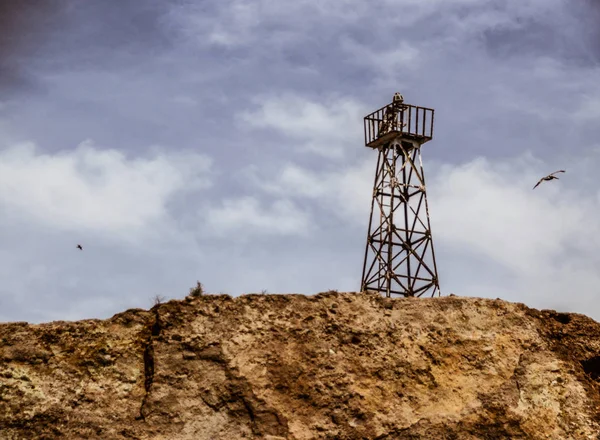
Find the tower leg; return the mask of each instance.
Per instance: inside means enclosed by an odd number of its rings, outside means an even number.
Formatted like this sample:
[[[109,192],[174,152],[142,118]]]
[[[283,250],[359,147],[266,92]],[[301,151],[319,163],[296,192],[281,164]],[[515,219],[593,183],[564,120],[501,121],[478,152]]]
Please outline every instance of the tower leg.
[[[393,295],[414,296],[419,297],[425,295],[435,296],[440,294],[429,216],[423,167],[420,152],[420,144],[414,141],[404,139],[400,136],[380,147],[374,184],[361,286],[361,290],[374,290],[383,293],[388,297]]]

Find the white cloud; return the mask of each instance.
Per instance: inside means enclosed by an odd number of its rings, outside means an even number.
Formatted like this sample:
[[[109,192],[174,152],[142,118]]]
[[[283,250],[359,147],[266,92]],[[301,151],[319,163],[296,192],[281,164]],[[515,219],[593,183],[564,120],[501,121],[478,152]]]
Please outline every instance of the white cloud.
[[[330,171],[320,172],[307,169],[292,163],[285,164],[273,176],[271,180],[263,178],[264,173],[253,167],[247,168],[244,173],[251,184],[257,188],[271,195],[293,199],[308,199],[312,201],[339,218],[351,224],[363,224],[368,213],[375,168],[375,161],[367,160],[352,166],[343,167],[337,171]],[[372,159],[377,160],[374,153]]]
[[[39,153],[31,142],[13,146],[0,152],[0,206],[13,215],[43,223],[59,229],[96,231],[122,235],[139,234],[152,222],[163,219],[167,214],[165,203],[177,192],[204,188],[211,184],[207,174],[211,163],[208,158],[195,154],[176,153],[168,156],[157,154],[152,158],[144,159],[140,158],[128,159],[120,151],[96,149],[91,142],[86,141],[73,150],[51,154]]]
[[[597,90],[589,90],[593,93],[597,93],[595,95],[587,94],[582,97],[580,105],[576,112],[573,113],[573,117],[577,120],[583,122],[590,122],[597,123],[598,120],[600,120],[600,88]],[[597,73],[600,74],[600,71]]]
[[[362,121],[364,109],[359,103],[352,99],[338,97],[326,98],[319,102],[312,101],[295,95],[286,94],[282,96],[256,98],[257,110],[243,112],[238,115],[240,121],[252,127],[273,129],[281,134],[300,141],[303,149],[330,158],[340,158],[348,144],[354,145],[357,139],[362,139],[362,127],[359,122]]]
[[[600,259],[596,253],[600,243],[600,205],[598,197],[598,185],[587,192],[581,184],[583,166],[590,156],[570,163],[565,174],[558,181],[544,182],[535,190],[531,189],[539,178],[555,169],[525,156],[494,162],[482,158],[456,166],[431,167],[428,191],[436,251],[444,253],[446,260],[438,261],[438,267],[448,264],[460,265],[460,272],[451,274],[452,282],[446,289],[471,296],[500,297],[507,300],[523,302],[533,307],[554,308],[596,315],[600,312],[600,306],[594,298],[600,280],[597,270]],[[502,278],[473,281],[477,270],[474,266],[475,262],[484,263],[493,268],[489,273],[506,274]]]
[[[274,202],[269,206],[264,206],[254,197],[241,197],[243,198],[225,200],[220,207],[209,208],[206,214],[205,233],[207,237],[236,237],[235,241],[244,240],[256,234],[267,235],[305,235],[312,229],[309,220],[309,214],[299,209],[293,202],[286,200],[279,200]]]
[[[170,99],[173,101],[172,102],[188,107],[195,107],[199,104],[198,103],[195,99],[189,96],[182,95],[178,95]]]
[[[170,14],[170,19],[176,29],[199,45],[213,45],[229,47],[251,47],[259,41],[261,47],[280,48],[312,38],[307,28],[316,24],[305,17],[310,17],[337,24],[349,24],[361,21],[364,14],[368,12],[370,6],[355,0],[347,0],[328,3],[313,0],[287,1],[259,0],[250,3],[242,0],[222,0],[211,13],[207,13],[206,8],[195,4],[174,8]],[[268,34],[268,38],[262,38],[263,34]]]
[[[358,66],[370,65],[377,68],[380,74],[389,79],[400,80],[399,73],[408,71],[412,73],[421,67],[420,60],[423,54],[421,48],[423,46],[417,42],[411,42],[407,39],[399,39],[394,41],[394,45],[390,48],[378,48],[375,52],[369,43],[359,43],[347,37],[341,40],[341,49],[348,54],[348,62]]]
[[[328,191],[332,185],[323,185],[323,181],[322,177],[316,173],[292,164],[287,164],[281,171],[278,177],[277,181],[264,181],[256,175],[251,176],[256,184],[266,191],[282,196],[287,194],[315,198],[325,197]]]
[[[535,173],[532,167],[521,172],[524,167],[514,163],[512,168],[491,163],[484,159],[477,159],[469,163],[455,167],[444,165],[429,183],[431,203],[431,212],[434,217],[436,239],[448,246],[465,249],[478,255],[482,255],[517,272],[538,270],[553,263],[554,258],[566,252],[568,246],[579,245],[580,228],[592,210],[600,211],[600,207],[591,199],[566,188],[562,181],[545,182],[534,191],[532,187],[542,173]]]

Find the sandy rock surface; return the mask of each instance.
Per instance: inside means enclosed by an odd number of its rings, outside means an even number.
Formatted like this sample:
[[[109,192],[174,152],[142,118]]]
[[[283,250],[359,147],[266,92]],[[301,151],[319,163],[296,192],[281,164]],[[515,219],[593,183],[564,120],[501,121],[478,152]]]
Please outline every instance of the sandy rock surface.
[[[233,298],[223,295],[209,295],[161,304],[148,311],[133,309],[108,319],[29,325],[25,323],[0,324],[0,439],[300,439],[558,439],[600,440],[600,324],[582,315],[533,310],[523,305],[496,300],[457,297],[385,299],[376,294],[330,292],[314,296],[292,295],[249,295]]]

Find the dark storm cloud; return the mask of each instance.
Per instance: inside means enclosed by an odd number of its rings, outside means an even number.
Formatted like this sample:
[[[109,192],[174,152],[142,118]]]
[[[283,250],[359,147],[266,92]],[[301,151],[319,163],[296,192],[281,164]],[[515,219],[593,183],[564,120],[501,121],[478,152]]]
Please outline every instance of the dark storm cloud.
[[[131,0],[92,2],[82,2],[70,0],[2,0],[0,4],[0,89],[4,94],[32,87],[36,84],[36,73],[40,71],[77,69],[80,65],[91,66],[105,66],[117,62],[121,65],[135,63],[138,57],[158,54],[169,42],[161,31],[161,19],[167,2],[138,2]]]
[[[487,49],[491,55],[500,58],[527,56],[545,56],[564,61],[572,65],[588,66],[600,63],[600,2],[589,0],[587,2],[564,5],[551,13],[525,19],[518,17],[510,25],[492,27],[483,32],[483,40]]]
[[[596,60],[600,62],[600,0],[587,0],[581,8],[582,12],[581,16],[586,23],[586,33],[589,40],[592,52]]]
[[[64,28],[56,31],[47,46],[48,54],[45,61],[56,67],[70,69],[80,62],[88,66],[98,66],[111,65],[117,61],[120,65],[134,63],[141,56],[151,56],[156,55],[169,46],[169,42],[162,30],[162,18],[167,2],[121,0],[105,2],[69,2],[68,7],[64,8],[61,17]]]
[[[4,96],[11,91],[32,85],[33,80],[27,72],[26,65],[27,58],[34,55],[48,29],[48,23],[52,22],[55,15],[65,2],[61,0],[48,0],[44,1],[26,0],[2,0],[0,4],[0,91]]]

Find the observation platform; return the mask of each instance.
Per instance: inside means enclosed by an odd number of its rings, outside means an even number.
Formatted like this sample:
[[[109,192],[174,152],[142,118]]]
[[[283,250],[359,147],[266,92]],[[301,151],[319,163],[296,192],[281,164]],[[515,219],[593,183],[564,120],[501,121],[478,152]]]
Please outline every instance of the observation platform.
[[[364,117],[364,123],[365,145],[370,148],[376,149],[389,142],[399,136],[406,140],[413,140],[422,144],[432,139],[433,135],[434,109],[422,107],[402,103],[391,103]]]

